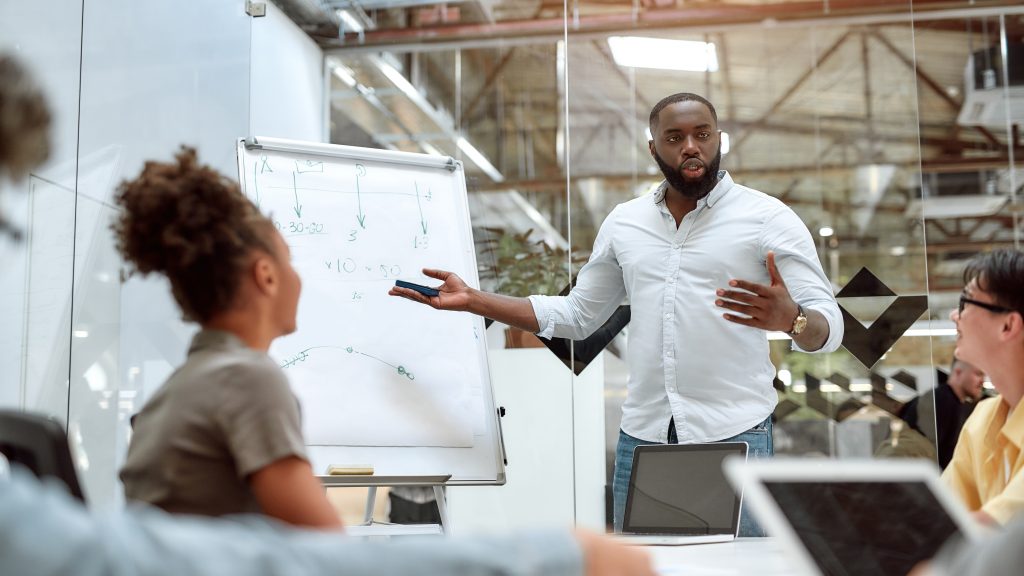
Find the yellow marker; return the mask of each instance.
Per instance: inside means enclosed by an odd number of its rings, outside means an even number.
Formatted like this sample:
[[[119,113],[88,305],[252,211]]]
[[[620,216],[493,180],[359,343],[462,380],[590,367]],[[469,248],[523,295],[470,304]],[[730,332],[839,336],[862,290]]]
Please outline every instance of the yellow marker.
[[[330,465],[327,470],[328,475],[374,475],[374,468],[369,465]]]

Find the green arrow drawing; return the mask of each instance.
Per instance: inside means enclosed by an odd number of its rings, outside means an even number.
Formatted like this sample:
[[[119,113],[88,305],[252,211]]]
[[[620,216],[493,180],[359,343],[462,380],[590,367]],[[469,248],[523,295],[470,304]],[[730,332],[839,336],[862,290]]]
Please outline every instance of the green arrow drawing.
[[[416,193],[417,204],[419,211],[420,215],[421,227],[423,234],[427,234],[427,224],[423,216],[422,208],[420,200],[420,195],[418,187],[418,183],[414,182]]]
[[[365,215],[363,212],[361,204],[360,176],[365,175],[365,167],[358,163],[356,166],[357,171],[356,180],[357,197],[358,209],[357,220],[360,226],[365,229]]]
[[[299,202],[297,190],[297,176],[295,172],[293,172],[293,190],[295,202],[293,209],[297,217],[297,218],[301,218],[302,213],[302,207]]]

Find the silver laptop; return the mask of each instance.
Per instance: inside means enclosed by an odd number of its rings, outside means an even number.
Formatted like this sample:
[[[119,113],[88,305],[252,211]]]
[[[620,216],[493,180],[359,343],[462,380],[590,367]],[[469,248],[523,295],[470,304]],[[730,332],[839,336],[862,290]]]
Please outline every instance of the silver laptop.
[[[733,486],[743,490],[744,500],[770,535],[775,536],[801,575],[904,576],[919,562],[932,557],[948,541],[956,538],[977,539],[981,532],[966,510],[941,482],[938,468],[933,462],[922,460],[838,460],[805,458],[797,460],[726,461],[726,473]]]
[[[632,473],[628,487],[622,533],[619,537],[622,543],[656,545],[681,545],[731,541],[735,538],[739,525],[741,498],[732,488],[724,474],[723,462],[727,457],[746,458],[747,444],[743,442],[724,443],[638,446],[634,451]]]

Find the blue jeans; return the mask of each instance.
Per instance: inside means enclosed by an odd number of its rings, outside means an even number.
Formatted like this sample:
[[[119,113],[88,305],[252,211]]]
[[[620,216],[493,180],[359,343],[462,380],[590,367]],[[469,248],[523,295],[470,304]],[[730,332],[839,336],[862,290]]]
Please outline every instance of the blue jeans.
[[[613,494],[613,519],[615,532],[621,532],[625,509],[627,489],[631,473],[634,447],[641,445],[657,444],[635,438],[620,430],[615,459],[612,490]],[[719,442],[746,442],[748,446],[748,458],[764,458],[772,456],[773,450],[771,416],[747,431]],[[758,537],[767,535],[744,505],[741,510],[739,537]],[[668,444],[678,443],[675,428],[670,419],[668,438]]]

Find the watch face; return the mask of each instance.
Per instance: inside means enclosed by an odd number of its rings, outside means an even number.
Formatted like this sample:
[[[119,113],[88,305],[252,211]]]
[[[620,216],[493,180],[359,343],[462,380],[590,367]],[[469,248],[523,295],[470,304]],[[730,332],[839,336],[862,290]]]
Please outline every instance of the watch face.
[[[798,314],[793,323],[793,325],[790,331],[790,334],[797,335],[801,333],[805,328],[807,324],[807,318],[805,313],[802,307],[798,307]]]
[[[795,334],[799,334],[803,331],[807,324],[807,319],[803,314],[797,317],[794,323],[792,332]]]

